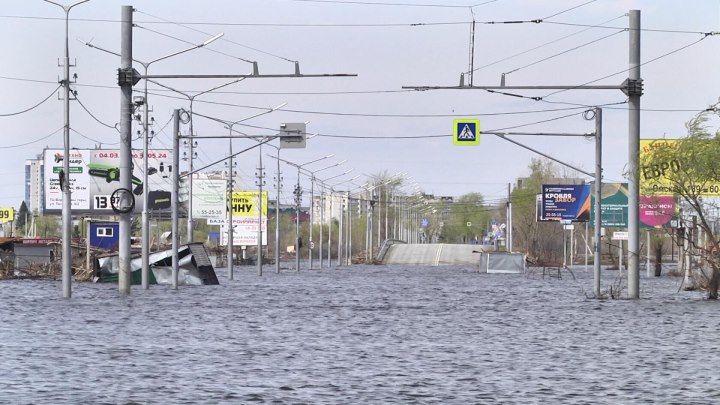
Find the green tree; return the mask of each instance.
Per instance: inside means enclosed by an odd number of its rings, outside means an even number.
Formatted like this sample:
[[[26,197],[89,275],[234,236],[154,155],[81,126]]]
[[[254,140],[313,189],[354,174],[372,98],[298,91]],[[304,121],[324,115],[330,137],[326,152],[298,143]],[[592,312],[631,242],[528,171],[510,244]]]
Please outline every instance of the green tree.
[[[683,207],[684,232],[678,232],[676,236],[686,241],[690,250],[699,253],[702,265],[695,269],[685,266],[686,281],[706,291],[709,299],[718,299],[718,290],[720,286],[720,257],[718,253],[718,238],[716,226],[718,205],[708,200],[707,196],[720,196],[720,166],[717,161],[720,154],[720,131],[711,132],[707,124],[711,111],[707,111],[697,115],[686,124],[687,137],[676,140],[657,140],[644,148],[638,174],[641,184],[641,193],[645,195],[674,193],[679,198]],[[698,228],[704,236],[701,241],[699,237]]]
[[[37,232],[37,236],[46,237],[60,237],[59,221],[56,216],[40,216],[35,218]]]
[[[486,206],[482,194],[473,192],[463,195],[455,199],[453,203],[443,207],[447,212],[447,219],[444,223],[441,233],[441,239],[448,243],[470,243],[474,241],[482,241],[484,235],[487,231],[492,215],[493,208]]]
[[[25,230],[26,224],[26,217],[28,214],[28,209],[25,201],[22,201],[20,206],[16,214],[15,221],[15,226],[18,233],[22,230],[22,234],[26,234]]]
[[[537,222],[537,195],[541,192],[543,184],[558,182],[561,177],[561,173],[558,167],[550,160],[533,158],[529,166],[530,174],[511,193],[513,226],[513,248],[517,250],[523,249],[529,257],[547,262],[556,262],[561,259],[563,250],[563,230],[556,222]]]

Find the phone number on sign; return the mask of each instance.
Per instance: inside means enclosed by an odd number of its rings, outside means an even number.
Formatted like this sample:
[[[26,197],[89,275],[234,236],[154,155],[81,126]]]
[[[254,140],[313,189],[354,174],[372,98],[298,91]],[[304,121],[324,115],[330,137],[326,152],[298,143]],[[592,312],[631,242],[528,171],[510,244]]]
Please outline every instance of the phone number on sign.
[[[94,154],[94,158],[119,158],[120,156],[118,152],[99,152]],[[165,152],[149,152],[147,156],[150,158],[160,159],[164,159],[168,158],[168,154]],[[140,159],[144,157],[144,152],[135,152],[132,154],[132,158]]]

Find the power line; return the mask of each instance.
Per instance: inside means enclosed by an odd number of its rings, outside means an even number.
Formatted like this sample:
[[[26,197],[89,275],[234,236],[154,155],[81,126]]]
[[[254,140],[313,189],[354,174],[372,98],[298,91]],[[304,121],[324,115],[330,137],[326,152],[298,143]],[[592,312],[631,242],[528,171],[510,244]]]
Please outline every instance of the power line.
[[[566,26],[589,27],[593,28],[616,29],[614,30],[622,29],[626,29],[625,27],[621,27],[598,25],[591,25],[575,23],[558,22],[550,21],[544,21],[544,23],[549,24],[562,25]],[[638,31],[643,32],[670,33],[681,34],[707,34],[707,32],[700,31],[678,30],[656,29],[646,28],[642,28]]]
[[[454,25],[463,25],[472,24],[472,21],[420,22],[416,23],[344,23],[330,24],[308,23],[241,23],[211,22],[207,21],[201,22],[184,21],[180,22],[146,21],[135,21],[136,24],[169,24],[219,26],[275,27],[318,28],[325,28],[402,27],[437,26]],[[625,29],[625,27],[607,26],[547,21],[536,19],[536,20],[502,21],[476,21],[476,23],[489,25],[504,24],[527,23],[540,23],[584,27],[614,29]],[[0,18],[11,19],[19,19],[65,21],[65,18],[57,17],[25,16],[15,15],[0,15]],[[708,32],[702,31],[676,30],[641,28],[641,32],[675,33],[680,34],[708,34]],[[77,18],[69,18],[68,21],[79,22],[89,22],[96,23],[100,22],[118,24],[121,20],[105,19]]]
[[[713,34],[707,34],[702,37],[696,41],[693,42],[671,51],[639,64],[638,67],[643,66],[688,48],[702,41]],[[602,77],[582,84],[576,87],[579,87],[594,83],[611,77],[619,74],[626,73],[633,68],[627,68],[622,70]],[[560,90],[547,94],[541,98],[544,98],[563,92],[570,90],[571,89],[566,89]]]
[[[626,31],[627,30],[620,30],[613,33],[596,39],[574,47],[558,53],[549,56],[536,61],[514,69],[504,73],[507,74],[505,75],[516,72],[520,70],[543,62],[551,59],[568,53],[581,48],[598,42],[603,40],[614,36]]]
[[[98,119],[82,102],[77,96],[77,94],[75,94],[75,99],[79,104],[95,121],[104,126],[110,128],[114,129],[119,132],[119,130],[117,127],[118,124],[112,125],[107,124]]]
[[[479,67],[474,69],[473,68],[473,72],[492,66],[496,64],[522,55],[554,43],[559,42],[570,37],[574,36],[592,29],[604,24],[608,23],[620,18],[625,17],[622,15],[603,22],[599,24],[594,25],[564,36],[555,39],[526,50],[495,61]]]
[[[436,4],[406,3],[380,2],[356,1],[347,0],[349,1],[329,0],[291,0],[297,2],[305,2],[320,3],[341,4],[363,5],[378,6],[392,6],[413,7],[436,8],[462,8],[466,9],[476,7],[498,1],[499,0],[492,0],[472,5],[458,5]]]
[[[54,89],[49,95],[39,102],[31,107],[28,108],[17,112],[0,114],[0,117],[7,117],[19,115],[30,111],[38,107],[44,103],[54,95],[55,93],[62,85],[60,85]]]
[[[26,143],[13,145],[0,145],[0,149],[9,149],[21,147],[33,144],[34,143],[47,139],[56,134],[64,129],[64,126],[49,134],[36,140],[33,140]]]
[[[590,0],[590,1],[567,9],[556,13],[549,16],[545,17],[542,19],[543,21],[554,17],[568,12],[584,6],[592,3],[596,1],[597,0]]]
[[[256,52],[277,58],[283,60],[290,62],[297,62],[279,55],[275,54],[253,47],[230,40],[225,38],[221,38],[222,41],[228,42],[241,47],[252,50]],[[143,14],[156,19],[177,25],[190,30],[210,36],[212,34],[204,31],[189,27],[184,24],[174,22],[155,16],[140,11],[136,11]],[[251,63],[251,61],[245,61]]]

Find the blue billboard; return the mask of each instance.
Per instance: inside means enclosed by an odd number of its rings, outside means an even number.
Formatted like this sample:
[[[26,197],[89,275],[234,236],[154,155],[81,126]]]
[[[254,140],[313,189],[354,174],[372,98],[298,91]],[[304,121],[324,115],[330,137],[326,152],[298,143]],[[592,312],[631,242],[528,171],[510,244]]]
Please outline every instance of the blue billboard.
[[[561,221],[584,222],[588,222],[590,217],[591,195],[591,186],[588,184],[565,184],[563,185],[542,185],[541,204],[541,216],[542,220],[551,221]]]

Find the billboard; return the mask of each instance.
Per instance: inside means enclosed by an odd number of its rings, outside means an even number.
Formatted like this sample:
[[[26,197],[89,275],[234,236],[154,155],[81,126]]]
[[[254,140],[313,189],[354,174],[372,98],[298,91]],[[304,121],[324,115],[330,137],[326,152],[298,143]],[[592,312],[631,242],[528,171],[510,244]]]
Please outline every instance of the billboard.
[[[639,203],[639,219],[641,227],[655,227],[653,228],[669,227],[673,224],[673,220],[676,216],[676,202],[674,196],[640,196]]]
[[[673,157],[672,152],[682,140],[672,139],[640,139],[640,152],[639,156],[640,168],[640,194],[650,196],[671,196],[677,193],[676,188],[671,179],[673,173],[677,173],[683,170],[681,159]],[[704,180],[700,179],[687,187],[689,191],[698,195],[715,197],[720,196],[720,182],[713,179]],[[660,158],[652,159],[653,153],[661,151]]]
[[[79,150],[72,149],[69,158],[69,177],[68,185],[71,189],[71,209],[74,214],[90,214],[111,215],[115,214],[111,206],[111,194],[120,187],[119,177],[120,151],[107,149]],[[143,211],[143,193],[148,193],[149,204],[148,211],[170,211],[171,205],[172,150],[149,150],[148,155],[148,184],[143,184],[143,160],[144,154],[142,150],[132,150],[132,168],[131,191],[135,198],[134,212],[138,213]],[[59,183],[65,160],[63,149],[44,149],[44,214],[61,214],[63,194]]]
[[[267,245],[267,217],[268,195],[267,191],[262,193],[261,207],[261,214],[258,213],[258,191],[241,191],[232,193],[232,199],[233,245],[258,245],[258,228],[262,229],[262,245]],[[221,225],[221,244],[227,244],[227,222],[225,218],[221,220],[208,220],[208,224],[212,224]]]
[[[542,185],[541,204],[541,219],[549,221],[559,221],[588,222],[590,215],[590,202],[591,186],[586,184],[562,184],[560,185]]]
[[[603,183],[601,189],[601,227],[612,227],[627,228],[628,224],[628,183]],[[593,225],[595,222],[595,196],[591,195],[591,211],[590,220]]]
[[[224,220],[227,216],[227,188],[228,182],[225,180],[193,179],[192,200],[192,214],[193,218]]]

